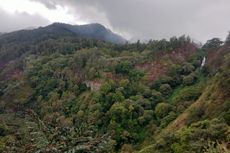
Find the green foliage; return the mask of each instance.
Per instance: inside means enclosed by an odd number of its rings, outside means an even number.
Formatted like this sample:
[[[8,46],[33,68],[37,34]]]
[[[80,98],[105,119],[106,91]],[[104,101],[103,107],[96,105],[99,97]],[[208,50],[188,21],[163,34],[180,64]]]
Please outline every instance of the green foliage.
[[[226,148],[228,147],[224,144],[220,144],[219,142],[209,141],[208,144],[204,149],[204,153],[227,153],[230,151]]]
[[[185,76],[183,78],[183,83],[186,87],[186,85],[190,85],[194,84],[197,79],[195,75],[193,74],[189,74],[191,75]]]
[[[160,122],[161,122],[160,128],[161,127],[162,128],[167,126],[169,123],[175,119],[176,119],[177,116],[175,112],[172,111],[167,114],[169,115],[166,115],[163,119],[162,118]]]
[[[216,119],[214,119],[210,121],[209,120],[201,121],[197,123],[192,124],[190,127],[186,128],[183,129],[177,132],[177,134],[180,138],[180,141],[184,144],[188,143],[187,144],[188,148],[187,146],[186,150],[191,151],[202,151],[204,146],[207,146],[208,144],[209,143],[205,140],[214,140],[218,139],[221,140],[225,140],[226,138],[225,132],[227,131],[227,127],[225,123],[223,121]],[[190,140],[191,140],[191,142],[187,141]]]
[[[211,49],[217,48],[221,46],[223,44],[223,40],[222,42],[219,38],[215,38],[208,40],[202,47],[202,49],[206,50]]]
[[[208,139],[214,142],[227,142],[227,130],[229,123],[229,107],[224,108],[222,112],[211,116],[207,112],[217,110],[222,103],[227,103],[229,96],[229,56],[225,53],[223,58],[212,72],[204,76],[204,68],[200,71],[200,64],[203,57],[208,57],[206,66],[210,68],[208,52],[199,49],[194,53],[195,46],[188,37],[184,36],[159,40],[152,40],[147,43],[137,42],[120,45],[107,43],[89,39],[84,40],[79,38],[74,39],[70,37],[58,37],[45,39],[31,44],[11,43],[1,44],[0,51],[0,105],[1,113],[8,114],[4,116],[0,115],[0,119],[4,119],[0,127],[0,152],[16,152],[8,149],[15,149],[19,152],[67,152],[133,152],[145,145],[153,144],[148,149],[152,152],[173,152],[177,153],[190,152],[198,152],[214,150],[218,147],[208,145]],[[202,91],[206,86],[205,81],[214,78],[213,87],[218,87],[218,93],[209,94]],[[185,110],[203,94],[207,97],[207,105],[193,103],[196,107]],[[163,71],[152,71],[155,62]],[[216,108],[211,107],[215,101],[220,101]],[[5,120],[10,113],[14,114],[11,119]],[[174,61],[178,56],[182,56],[182,60]],[[148,78],[153,74],[155,78]],[[205,106],[210,106],[208,111]],[[222,53],[217,54],[222,57]]]
[[[172,99],[172,103],[176,105],[179,105],[184,103],[188,101],[193,101],[195,100],[202,94],[203,86],[202,84],[198,84],[193,86],[188,87],[180,88],[179,89],[176,93],[173,93]]]
[[[9,130],[7,126],[4,122],[1,122],[0,127],[0,135],[1,137],[6,136],[9,132]]]
[[[191,73],[195,70],[195,68],[192,64],[188,63],[185,63],[182,68],[181,70],[181,74],[186,75],[190,74]]]
[[[173,152],[174,153],[183,153],[185,151],[187,146],[185,144],[173,143],[171,146],[171,148]]]
[[[163,99],[164,99],[162,94],[159,92],[155,90],[152,90],[152,93],[151,100],[154,107],[156,103],[163,101]]]
[[[114,90],[115,86],[115,85],[114,81],[110,80],[109,81],[102,85],[100,89],[100,91],[104,94],[106,94]]]
[[[187,124],[190,124],[199,120],[202,119],[202,118],[205,113],[205,111],[203,110],[205,110],[203,106],[201,106],[197,108],[193,108],[189,110],[189,116],[188,117]]]
[[[134,67],[133,66],[129,61],[124,61],[116,65],[115,70],[116,74],[127,74],[125,75],[129,74],[130,70]]]
[[[230,125],[230,108],[228,111],[223,114],[223,117],[227,124]]]
[[[136,134],[142,131],[141,130],[140,123],[138,124],[138,117],[141,115],[136,114],[136,110],[137,112],[139,108],[129,102],[125,102],[121,103],[122,102],[116,102],[118,103],[114,103],[108,112],[110,121],[108,127],[110,130],[115,131],[115,135],[114,137],[117,143],[118,148],[119,146],[120,148],[121,144],[126,143],[136,142],[141,140],[141,135]],[[146,113],[143,118],[143,124],[149,120],[151,115],[152,115],[152,112],[146,112]],[[141,119],[139,119],[140,122],[142,123]]]
[[[140,80],[144,75],[145,74],[141,71],[135,70],[131,70],[129,73],[129,77],[131,81],[135,81],[135,82]]]
[[[142,126],[147,125],[153,118],[153,114],[155,113],[151,110],[145,110],[143,116],[139,117],[138,120],[139,124]]]
[[[161,103],[157,104],[157,105],[155,109],[155,113],[157,117],[157,118],[161,119],[168,115],[168,114],[170,111],[171,109],[172,111],[172,108],[170,104],[166,103]]]
[[[166,96],[168,96],[172,93],[172,89],[170,85],[168,84],[162,84],[159,89],[160,92]]]
[[[157,143],[156,144],[152,146],[151,151],[154,152],[174,152],[178,153],[191,152],[205,152],[218,149],[220,147],[218,146],[210,146],[210,141],[213,141],[212,142],[216,140],[225,141],[227,140],[226,134],[227,130],[227,125],[221,120],[217,119],[213,119],[211,120],[203,120],[185,127],[179,130],[173,134],[167,133],[161,135],[161,139],[158,139]]]

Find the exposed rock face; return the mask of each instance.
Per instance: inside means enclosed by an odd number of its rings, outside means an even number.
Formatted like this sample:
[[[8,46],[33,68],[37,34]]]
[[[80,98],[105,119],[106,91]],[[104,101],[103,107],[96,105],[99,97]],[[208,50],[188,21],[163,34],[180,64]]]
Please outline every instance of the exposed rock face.
[[[84,82],[88,88],[89,88],[94,91],[98,91],[100,89],[101,85],[102,84],[98,81],[94,81],[96,80],[92,81],[86,81]]]

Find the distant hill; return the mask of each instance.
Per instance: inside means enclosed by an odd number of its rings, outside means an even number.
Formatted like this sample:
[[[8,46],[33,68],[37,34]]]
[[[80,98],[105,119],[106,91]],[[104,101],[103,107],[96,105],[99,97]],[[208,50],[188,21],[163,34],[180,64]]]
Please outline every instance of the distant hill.
[[[0,42],[4,41],[17,42],[31,42],[43,40],[47,38],[57,38],[65,36],[70,36],[84,38],[95,39],[99,40],[113,43],[118,44],[122,44],[126,42],[126,40],[120,36],[114,33],[102,25],[97,23],[84,25],[73,25],[61,23],[54,23],[45,27],[40,27],[36,29],[30,30],[22,30],[9,33],[5,34],[0,37]]]

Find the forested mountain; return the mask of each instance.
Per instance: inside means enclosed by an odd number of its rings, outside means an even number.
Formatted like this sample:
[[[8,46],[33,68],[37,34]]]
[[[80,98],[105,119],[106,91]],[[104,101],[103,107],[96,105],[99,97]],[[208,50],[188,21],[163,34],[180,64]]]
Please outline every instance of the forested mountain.
[[[43,40],[49,38],[56,38],[66,36],[73,36],[83,38],[88,38],[95,39],[103,41],[110,42],[118,44],[121,44],[126,42],[126,40],[120,36],[105,28],[103,25],[95,23],[96,24],[78,25],[73,25],[61,23],[54,23],[45,27],[41,27],[36,29],[28,30],[22,30],[14,32],[4,34],[1,38],[0,36],[0,41],[21,42],[30,42],[30,43]]]
[[[228,153],[230,149],[230,48],[229,41],[223,42],[216,38],[211,39],[201,48],[188,37],[182,36],[159,40],[151,40],[147,43],[135,42],[137,43],[124,43],[123,39],[117,36],[115,42],[113,34],[102,26],[97,24],[92,24],[84,26],[76,26],[56,23],[49,26],[32,30],[26,30],[5,34],[0,37],[0,152],[31,153],[63,153],[111,153],[115,152],[130,153]]]

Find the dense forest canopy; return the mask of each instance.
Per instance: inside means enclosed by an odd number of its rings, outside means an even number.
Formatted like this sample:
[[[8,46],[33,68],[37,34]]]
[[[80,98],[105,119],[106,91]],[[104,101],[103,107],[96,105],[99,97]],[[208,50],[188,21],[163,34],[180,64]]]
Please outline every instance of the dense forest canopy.
[[[0,36],[0,152],[44,152],[65,153],[80,152],[110,153],[115,152],[130,153],[134,152],[141,153],[194,153],[228,153],[230,148],[230,51],[229,38],[224,42],[217,38],[210,39],[201,48],[187,36],[173,37],[168,40],[151,40],[145,43],[138,41],[134,43],[124,43],[118,44],[93,38],[76,36],[66,31],[56,31],[56,27],[48,33],[40,28],[33,31],[20,31]]]

